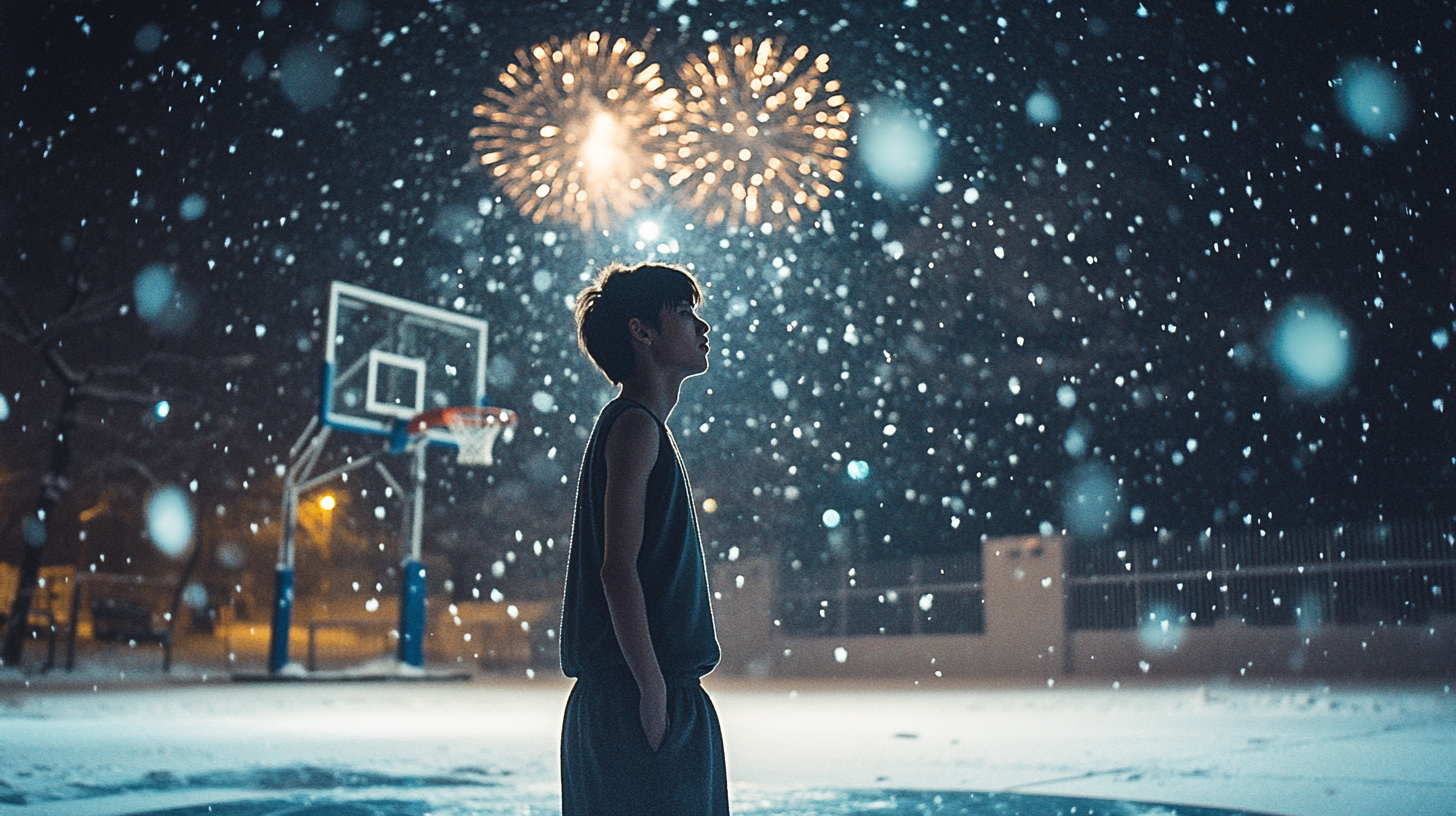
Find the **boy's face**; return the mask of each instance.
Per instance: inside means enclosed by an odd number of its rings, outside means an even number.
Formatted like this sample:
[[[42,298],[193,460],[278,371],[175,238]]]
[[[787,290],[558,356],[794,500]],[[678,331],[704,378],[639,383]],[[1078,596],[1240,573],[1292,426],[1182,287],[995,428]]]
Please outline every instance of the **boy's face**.
[[[708,368],[710,346],[708,340],[709,324],[698,316],[692,304],[687,302],[669,306],[664,306],[659,315],[661,330],[657,332],[650,352],[655,362],[662,366],[691,376],[705,372]]]

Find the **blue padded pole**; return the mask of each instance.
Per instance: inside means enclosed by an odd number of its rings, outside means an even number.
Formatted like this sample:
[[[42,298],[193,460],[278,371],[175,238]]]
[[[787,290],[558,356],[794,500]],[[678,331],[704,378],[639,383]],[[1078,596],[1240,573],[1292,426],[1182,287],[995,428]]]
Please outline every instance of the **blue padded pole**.
[[[426,595],[425,570],[422,561],[422,540],[427,448],[426,440],[422,438],[415,444],[412,474],[414,494],[412,504],[409,550],[403,561],[400,588],[399,659],[402,663],[419,668],[424,665],[423,646],[425,630],[425,611]]]
[[[402,567],[401,593],[399,609],[399,629],[400,635],[398,656],[401,663],[420,668],[424,665],[423,645],[425,630],[425,609],[426,591],[425,568],[421,562],[412,558],[404,561]]]
[[[289,662],[289,633],[291,625],[291,615],[294,598],[294,569],[279,563],[275,573],[274,594],[275,599],[272,611],[268,668],[270,673],[277,673]]]

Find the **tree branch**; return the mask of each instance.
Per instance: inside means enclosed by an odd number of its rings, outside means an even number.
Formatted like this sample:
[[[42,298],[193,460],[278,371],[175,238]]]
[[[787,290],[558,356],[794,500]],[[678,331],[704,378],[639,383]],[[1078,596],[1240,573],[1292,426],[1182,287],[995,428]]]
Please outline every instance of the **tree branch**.
[[[149,394],[101,385],[93,383],[85,383],[77,386],[77,395],[109,401],[125,402],[149,406],[155,404],[159,398],[154,394]]]

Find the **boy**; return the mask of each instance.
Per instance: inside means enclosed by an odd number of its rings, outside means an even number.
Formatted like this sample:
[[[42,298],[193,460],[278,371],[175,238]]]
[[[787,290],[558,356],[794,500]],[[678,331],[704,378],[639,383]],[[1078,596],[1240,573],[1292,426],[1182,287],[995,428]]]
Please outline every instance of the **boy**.
[[[657,264],[611,265],[578,298],[576,312],[579,345],[621,393],[601,410],[588,442],[579,479],[564,598],[560,648],[563,673],[577,679],[566,706],[561,749],[563,816],[610,814],[681,816],[728,814],[725,761],[717,715],[697,680],[717,664],[719,656],[691,490],[674,441],[665,423],[678,399],[682,380],[708,370],[708,324],[695,314],[703,295],[695,278],[682,268]]]

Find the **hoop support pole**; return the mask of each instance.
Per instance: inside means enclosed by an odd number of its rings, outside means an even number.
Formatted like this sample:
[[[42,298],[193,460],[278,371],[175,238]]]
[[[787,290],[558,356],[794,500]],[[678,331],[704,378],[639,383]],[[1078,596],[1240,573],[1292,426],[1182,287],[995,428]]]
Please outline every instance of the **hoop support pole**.
[[[422,439],[413,449],[414,459],[411,475],[414,490],[411,508],[409,550],[401,565],[401,574],[398,630],[400,634],[398,657],[401,663],[418,668],[424,666],[423,643],[425,634],[426,594],[425,568],[421,560],[427,452],[427,446]]]
[[[275,599],[271,617],[270,640],[268,667],[269,673],[278,673],[289,663],[289,637],[294,596],[294,569],[280,564],[275,571],[274,591]]]
[[[398,650],[398,658],[401,663],[421,669],[424,664],[423,646],[425,633],[426,587],[425,567],[419,560],[407,559],[402,564],[399,628],[400,636]]]

